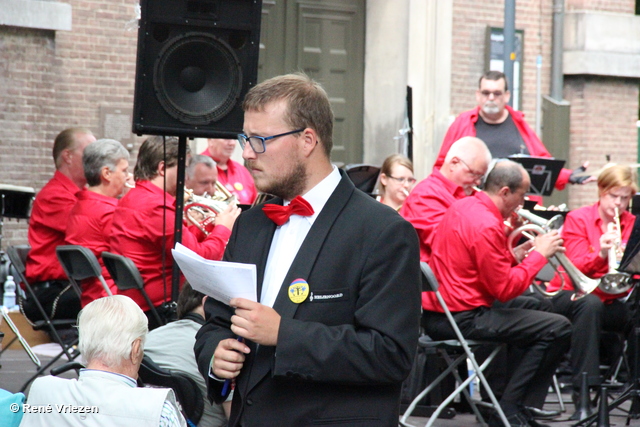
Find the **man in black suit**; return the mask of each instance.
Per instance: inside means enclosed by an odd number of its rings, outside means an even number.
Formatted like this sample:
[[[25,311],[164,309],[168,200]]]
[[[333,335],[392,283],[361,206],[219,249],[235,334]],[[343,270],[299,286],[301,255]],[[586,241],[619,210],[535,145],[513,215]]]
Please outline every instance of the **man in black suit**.
[[[239,136],[245,160],[259,190],[278,197],[246,212],[237,219],[224,260],[257,264],[257,303],[236,297],[228,307],[210,298],[205,307],[209,318],[198,334],[195,350],[200,372],[208,379],[208,395],[217,402],[223,401],[227,391],[223,380],[236,378],[229,426],[287,426],[347,424],[351,426],[397,426],[401,383],[410,371],[417,343],[420,313],[419,247],[415,230],[394,211],[357,190],[345,174],[331,164],[333,116],[326,92],[306,75],[296,74],[272,78],[251,89],[244,100],[244,135]]]

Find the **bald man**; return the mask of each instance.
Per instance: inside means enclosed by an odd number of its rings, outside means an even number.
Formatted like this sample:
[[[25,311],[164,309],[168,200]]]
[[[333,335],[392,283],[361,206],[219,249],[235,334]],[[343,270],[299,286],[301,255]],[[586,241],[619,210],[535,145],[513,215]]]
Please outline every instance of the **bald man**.
[[[434,232],[450,205],[457,200],[475,193],[474,186],[480,185],[491,161],[491,154],[483,141],[475,137],[463,137],[454,143],[449,151],[441,168],[433,170],[432,174],[420,182],[409,195],[399,213],[414,226],[418,233],[420,241],[420,255],[421,261],[428,262],[431,251],[431,246]]]

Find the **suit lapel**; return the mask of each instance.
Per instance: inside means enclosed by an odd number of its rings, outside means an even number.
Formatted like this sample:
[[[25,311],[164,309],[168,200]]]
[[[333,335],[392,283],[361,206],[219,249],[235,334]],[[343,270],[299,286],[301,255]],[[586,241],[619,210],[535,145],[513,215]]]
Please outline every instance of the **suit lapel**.
[[[293,318],[299,305],[291,301],[288,296],[288,288],[292,281],[298,278],[308,280],[312,269],[316,262],[325,240],[334,223],[350,198],[355,188],[347,176],[341,171],[342,178],[313,224],[294,259],[281,287],[273,307],[282,318]],[[275,348],[259,346],[252,368],[247,390],[250,391],[269,371],[272,367],[271,362]]]

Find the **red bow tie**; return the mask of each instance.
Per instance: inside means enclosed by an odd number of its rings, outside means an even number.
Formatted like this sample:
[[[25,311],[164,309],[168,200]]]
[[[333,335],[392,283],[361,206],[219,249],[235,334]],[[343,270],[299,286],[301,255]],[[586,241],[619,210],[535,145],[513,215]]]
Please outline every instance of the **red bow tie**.
[[[262,208],[266,216],[273,221],[276,225],[280,226],[286,223],[291,215],[294,214],[302,216],[310,216],[314,214],[313,208],[305,199],[300,196],[296,196],[290,203],[289,205],[285,206],[274,204],[266,204]]]

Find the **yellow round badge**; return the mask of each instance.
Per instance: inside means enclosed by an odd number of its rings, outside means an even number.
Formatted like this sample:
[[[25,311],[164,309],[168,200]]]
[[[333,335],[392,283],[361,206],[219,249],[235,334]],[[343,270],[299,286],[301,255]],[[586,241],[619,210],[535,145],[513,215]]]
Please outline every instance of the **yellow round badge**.
[[[288,290],[288,294],[291,301],[297,304],[301,303],[306,300],[309,294],[309,284],[303,279],[295,279],[290,285]]]
[[[243,189],[244,188],[242,183],[238,182],[235,182],[237,183],[233,183],[235,184],[233,185],[236,191],[242,191]]]

